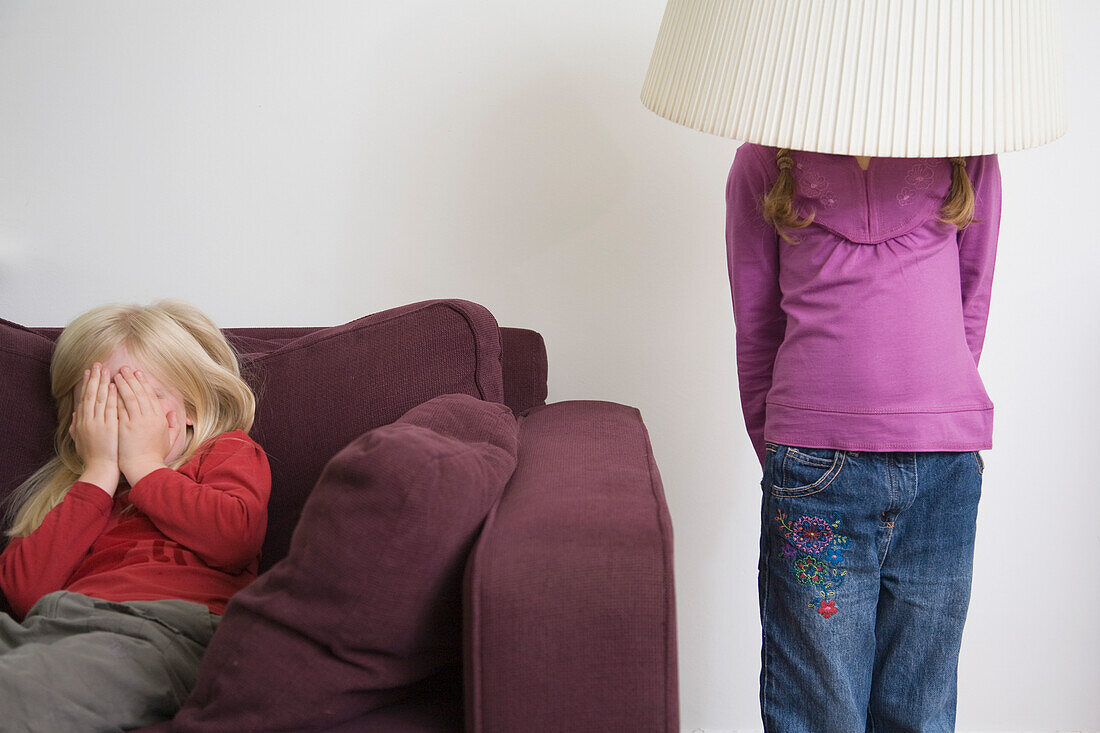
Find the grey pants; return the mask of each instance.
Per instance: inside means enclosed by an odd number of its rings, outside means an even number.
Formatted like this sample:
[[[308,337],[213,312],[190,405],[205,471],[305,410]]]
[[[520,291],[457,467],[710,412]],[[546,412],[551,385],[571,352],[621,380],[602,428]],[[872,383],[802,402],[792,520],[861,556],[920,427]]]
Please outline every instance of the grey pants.
[[[116,603],[66,591],[57,591],[43,596],[29,611],[22,624],[0,612],[0,730],[4,733],[107,733],[141,727],[172,718],[196,683],[200,660],[221,618],[202,604],[179,600],[139,601]]]

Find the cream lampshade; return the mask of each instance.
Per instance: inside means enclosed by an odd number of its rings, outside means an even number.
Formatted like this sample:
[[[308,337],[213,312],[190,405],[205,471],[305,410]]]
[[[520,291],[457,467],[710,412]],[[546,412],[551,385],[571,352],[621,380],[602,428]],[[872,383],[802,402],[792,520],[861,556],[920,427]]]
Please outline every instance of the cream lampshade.
[[[642,92],[642,102],[655,113],[693,129],[759,144],[837,154],[891,157],[943,157],[991,154],[1041,145],[1065,134],[1066,112],[1058,9],[1055,0],[669,0]]]

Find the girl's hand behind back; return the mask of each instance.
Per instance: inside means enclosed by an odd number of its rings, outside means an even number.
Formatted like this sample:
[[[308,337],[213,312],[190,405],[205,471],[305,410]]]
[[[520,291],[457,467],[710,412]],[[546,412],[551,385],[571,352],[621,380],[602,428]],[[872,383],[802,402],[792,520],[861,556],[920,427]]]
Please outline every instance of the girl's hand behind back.
[[[179,429],[178,418],[173,411],[166,414],[150,387],[143,372],[134,372],[128,367],[122,367],[115,380],[121,400],[119,407],[119,466],[131,486],[152,471],[165,466],[165,459],[172,445],[172,440]]]
[[[117,487],[120,471],[118,463],[119,425],[117,410],[117,392],[110,380],[110,373],[97,363],[89,370],[85,370],[81,386],[75,401],[75,409],[69,429],[69,433],[73,439],[77,453],[83,462],[85,468],[79,480],[96,485],[113,496]]]

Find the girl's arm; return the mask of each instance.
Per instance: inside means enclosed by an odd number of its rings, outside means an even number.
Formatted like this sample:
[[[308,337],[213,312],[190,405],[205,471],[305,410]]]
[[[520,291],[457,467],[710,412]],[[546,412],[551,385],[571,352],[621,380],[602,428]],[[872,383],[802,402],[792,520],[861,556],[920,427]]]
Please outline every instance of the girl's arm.
[[[771,387],[775,357],[784,337],[787,318],[780,305],[778,234],[774,227],[763,218],[761,201],[774,181],[757,147],[747,143],[737,149],[727,184],[726,242],[736,333],[736,357],[741,402],[748,433],[762,466],[765,459],[764,432],[767,394]]]
[[[26,537],[13,539],[0,555],[0,587],[13,610],[21,617],[45,594],[62,589],[108,523],[119,476],[117,463],[118,441],[117,394],[110,380],[110,373],[97,362],[85,372],[75,400],[69,432],[84,466],[84,472],[57,506],[47,513],[42,523]]]
[[[266,531],[268,502],[271,485],[270,468],[264,451],[241,431],[220,436],[200,463],[196,480],[168,467],[158,468],[137,481],[129,493],[130,501],[148,516],[162,533],[192,550],[208,565],[233,573],[240,573],[259,555]]]
[[[108,523],[113,500],[103,489],[90,483],[76,481],[62,501],[48,513],[39,527],[26,537],[12,539],[0,556],[0,586],[12,609],[20,618],[24,617],[37,600],[48,593],[62,589]]]
[[[957,238],[958,243],[963,313],[966,340],[977,366],[983,346],[988,318],[1001,213],[1001,181],[998,160],[995,154],[968,158],[967,172],[971,179],[975,195],[975,222],[958,231]]]

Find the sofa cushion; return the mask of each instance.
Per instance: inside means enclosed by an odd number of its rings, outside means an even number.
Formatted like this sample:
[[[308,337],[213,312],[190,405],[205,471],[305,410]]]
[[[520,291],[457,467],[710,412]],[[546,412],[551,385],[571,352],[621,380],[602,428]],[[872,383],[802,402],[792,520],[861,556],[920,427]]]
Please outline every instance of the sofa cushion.
[[[411,304],[367,316],[339,326],[317,329],[296,337],[274,336],[270,339],[226,331],[241,356],[243,374],[256,391],[258,404],[252,436],[268,453],[273,481],[267,533],[261,553],[261,573],[286,555],[301,509],[327,461],[340,449],[365,431],[391,423],[411,408],[441,394],[464,393],[490,402],[504,402],[499,328],[491,313],[480,305],[464,300],[435,300]]]
[[[462,663],[461,584],[466,557],[489,510],[497,502],[516,465],[517,427],[511,411],[505,406],[460,394],[440,396],[412,409],[394,423],[367,432],[331,458],[306,504],[285,558],[233,597],[205,654],[196,688],[172,723],[174,731],[324,730],[401,699],[419,682]]]
[[[3,376],[3,386],[0,390],[0,468],[0,513],[8,510],[7,500],[13,490],[53,455],[53,434],[57,424],[50,388],[49,365],[54,342],[30,329],[0,318],[0,372]],[[0,612],[12,613],[5,596],[0,591]],[[7,544],[7,536],[0,533],[0,550]]]
[[[56,409],[50,391],[49,365],[55,341],[21,325],[0,319],[0,372],[3,376],[3,387],[0,391],[0,453],[0,500],[4,499],[20,484],[51,457],[53,452],[53,434],[57,426]],[[0,538],[0,547],[5,543]]]

